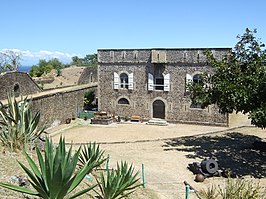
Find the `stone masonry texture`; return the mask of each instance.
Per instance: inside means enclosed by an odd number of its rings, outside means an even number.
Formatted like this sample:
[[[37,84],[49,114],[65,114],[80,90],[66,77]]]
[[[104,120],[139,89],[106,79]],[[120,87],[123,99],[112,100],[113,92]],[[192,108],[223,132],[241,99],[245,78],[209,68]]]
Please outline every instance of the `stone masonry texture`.
[[[39,87],[32,79],[27,73],[21,72],[16,72],[18,71],[14,72],[9,72],[1,74],[0,75],[0,100],[8,98],[7,97],[7,93],[15,94],[14,93],[14,88],[17,87],[20,95],[27,95],[41,92],[42,91]]]
[[[194,75],[205,72],[209,74],[213,74],[213,69],[207,62],[204,52],[207,50],[211,51],[216,58],[221,59],[227,54],[231,52],[231,48],[188,48],[186,49],[102,49],[98,50],[98,98],[99,110],[109,112],[119,116],[130,117],[133,115],[139,115],[145,120],[150,120],[153,116],[153,102],[158,99],[163,102],[165,106],[165,120],[172,122],[193,123],[197,124],[220,125],[227,125],[228,121],[227,115],[220,114],[218,109],[214,104],[205,109],[197,108],[191,108],[191,101],[189,97],[186,93],[186,74]],[[170,91],[156,90],[148,91],[148,73],[155,75],[155,67],[158,67],[158,63],[162,69],[162,74],[170,74]],[[129,74],[133,72],[133,91],[125,88],[114,89],[114,72],[118,74],[125,73]],[[129,104],[119,104],[118,100],[122,98],[128,99]]]

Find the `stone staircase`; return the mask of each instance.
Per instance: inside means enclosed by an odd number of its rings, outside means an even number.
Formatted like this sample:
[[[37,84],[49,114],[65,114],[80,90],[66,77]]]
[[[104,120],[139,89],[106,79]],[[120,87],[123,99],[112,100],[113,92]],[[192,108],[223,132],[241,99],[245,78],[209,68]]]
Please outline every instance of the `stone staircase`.
[[[153,118],[149,120],[146,124],[151,125],[166,126],[168,125],[168,122],[166,120],[158,118]]]

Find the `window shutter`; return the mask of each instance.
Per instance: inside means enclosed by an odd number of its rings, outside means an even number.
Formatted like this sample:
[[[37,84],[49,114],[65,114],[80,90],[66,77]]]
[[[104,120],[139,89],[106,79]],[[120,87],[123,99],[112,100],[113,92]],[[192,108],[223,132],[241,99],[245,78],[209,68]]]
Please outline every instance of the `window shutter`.
[[[129,85],[128,88],[129,90],[133,90],[133,73],[130,73],[128,77],[129,77],[129,82],[128,80]]]
[[[119,89],[119,77],[118,73],[114,72],[114,83],[113,88],[115,89]]]
[[[169,73],[165,75],[164,76],[164,91],[170,91],[170,74]]]
[[[185,91],[188,92],[189,92],[189,86],[193,81],[193,79],[191,75],[190,74],[186,74],[186,86]]]
[[[154,79],[153,81],[153,75],[150,73],[148,73],[148,90],[150,91],[154,90],[153,89],[154,84],[153,86],[154,82],[153,84]]]
[[[206,83],[205,81],[204,87],[207,91],[210,87],[211,86],[210,83]],[[208,82],[210,80],[211,76],[212,75],[208,74],[207,75]]]

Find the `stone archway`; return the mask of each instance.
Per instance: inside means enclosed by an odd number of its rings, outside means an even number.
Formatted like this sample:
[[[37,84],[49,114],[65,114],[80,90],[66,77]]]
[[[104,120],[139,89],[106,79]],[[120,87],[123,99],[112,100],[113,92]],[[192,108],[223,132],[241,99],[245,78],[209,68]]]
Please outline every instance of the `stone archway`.
[[[161,100],[155,100],[153,103],[153,118],[156,118],[165,119],[165,103]]]

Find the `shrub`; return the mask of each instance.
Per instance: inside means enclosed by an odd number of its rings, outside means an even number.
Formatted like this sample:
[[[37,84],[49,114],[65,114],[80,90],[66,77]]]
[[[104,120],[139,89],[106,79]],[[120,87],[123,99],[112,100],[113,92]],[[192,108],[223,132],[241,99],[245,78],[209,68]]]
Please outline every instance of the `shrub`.
[[[107,158],[104,157],[104,151],[99,148],[99,145],[94,142],[95,143],[90,143],[82,146],[82,148],[81,152],[79,156],[79,164],[78,162],[79,167],[83,167],[84,165],[88,163],[94,166],[92,167],[95,168],[96,168],[103,164],[106,160]]]
[[[251,181],[243,179],[237,178],[238,179],[233,179],[229,177],[226,182],[225,186],[224,187],[220,186],[218,186],[218,190],[216,187],[212,185],[211,187],[206,190],[202,190],[199,192],[200,196],[204,199],[213,199],[217,198],[228,199],[255,199],[264,198],[262,195],[262,190],[259,184],[255,184]]]
[[[134,175],[134,169],[132,165],[128,166],[129,165],[125,162],[121,162],[120,166],[117,162],[117,170],[107,170],[106,174],[105,176],[102,172],[99,179],[96,178],[100,191],[96,191],[98,198],[103,199],[108,199],[125,198],[136,190],[136,188],[142,185],[143,184],[137,183],[139,182],[139,178],[137,178],[138,173],[137,171]]]
[[[30,189],[18,186],[2,183],[0,183],[0,186],[16,191],[24,193],[31,195],[38,196],[44,199],[63,199],[67,194],[69,199],[77,197],[89,191],[95,187],[95,185],[87,188],[76,193],[71,196],[69,196],[72,191],[79,185],[86,175],[86,174],[92,170],[93,166],[87,163],[77,171],[75,171],[77,164],[80,151],[80,147],[73,156],[71,155],[72,145],[67,153],[64,139],[60,138],[59,145],[55,149],[55,147],[50,139],[46,138],[44,157],[42,155],[38,147],[36,151],[38,159],[39,167],[38,167],[33,159],[25,151],[24,153],[29,164],[31,168],[28,168],[20,162],[19,163],[23,170],[26,172],[35,191],[30,190]]]
[[[0,114],[1,118],[0,123],[0,129],[1,131],[0,136],[0,140],[4,146],[6,148],[11,151],[19,150],[27,146],[27,144],[32,142],[43,132],[44,128],[39,128],[40,114],[38,111],[33,117],[31,110],[31,101],[28,101],[27,98],[22,99],[18,103],[13,95],[12,97],[9,93],[8,98],[8,104],[6,108],[0,101]]]
[[[207,190],[201,190],[199,193],[200,197],[203,199],[216,199],[218,196],[217,190],[215,186],[212,185],[211,187],[207,188]]]
[[[260,184],[255,184],[251,181],[250,181],[243,179],[238,178],[236,179],[228,178],[224,189],[219,186],[219,191],[218,191],[220,195],[223,199],[258,199],[260,198],[260,194],[261,188],[259,185]]]

